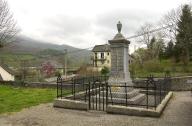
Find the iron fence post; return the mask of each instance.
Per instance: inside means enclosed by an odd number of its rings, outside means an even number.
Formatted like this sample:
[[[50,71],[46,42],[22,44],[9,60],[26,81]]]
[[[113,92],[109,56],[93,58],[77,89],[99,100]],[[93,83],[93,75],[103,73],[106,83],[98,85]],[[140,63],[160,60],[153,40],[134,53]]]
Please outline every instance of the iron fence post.
[[[105,89],[104,88],[104,84],[102,84],[103,92],[103,111],[104,109],[104,93]]]
[[[98,101],[97,96],[97,83],[95,83],[95,88],[96,92],[95,90],[96,93],[93,95],[96,95],[96,111],[97,109],[97,99]]]
[[[75,80],[73,76],[72,81],[72,85],[71,90],[72,96],[74,92],[73,93],[74,88],[73,90],[74,84],[74,80]]]
[[[85,103],[87,99],[87,84],[84,86],[86,86],[85,97]]]
[[[59,77],[57,79],[57,99],[58,97],[58,89]]]
[[[73,93],[74,99],[75,101],[76,90],[76,86],[75,88],[76,84],[76,78],[74,81]]]
[[[147,99],[146,97],[147,108],[148,110],[148,89],[149,81],[150,81],[148,77],[147,86],[147,94],[146,92]]]
[[[101,82],[100,81],[99,88],[99,111],[101,109],[100,104],[101,103],[100,98],[100,93],[101,89],[100,91]]]
[[[160,104],[162,99],[161,94],[162,96],[161,87],[161,83],[159,83],[159,89],[160,87],[159,91],[160,89],[159,93],[160,91]]]
[[[156,89],[157,89],[155,81],[153,81],[154,85],[155,97],[154,96],[155,100],[155,108],[156,110],[156,105],[157,107],[156,102]]]
[[[62,84],[63,82],[62,77],[61,79],[61,100],[62,98],[63,92],[62,94],[63,90],[63,88],[62,90],[63,86]]]
[[[108,81],[106,84],[106,108],[108,105]]]
[[[89,92],[88,90],[89,96],[89,110],[91,107],[91,100],[90,87],[90,82],[89,82],[88,86],[89,88]]]
[[[85,87],[84,83],[85,85],[84,76],[83,78],[83,84],[82,82],[83,86],[83,92]]]
[[[95,92],[94,91],[94,83],[93,81],[92,87],[91,96],[93,104],[92,103],[93,106],[93,110],[94,108],[94,97],[93,97]]]

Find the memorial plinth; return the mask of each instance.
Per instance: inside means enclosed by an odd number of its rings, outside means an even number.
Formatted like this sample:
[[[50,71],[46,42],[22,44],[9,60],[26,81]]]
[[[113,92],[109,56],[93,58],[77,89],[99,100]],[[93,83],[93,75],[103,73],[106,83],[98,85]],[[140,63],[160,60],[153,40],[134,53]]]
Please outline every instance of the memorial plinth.
[[[109,77],[108,84],[110,85],[112,93],[113,96],[120,99],[126,98],[124,97],[127,96],[127,93],[131,94],[132,97],[129,99],[134,101],[140,101],[140,98],[143,98],[143,94],[142,96],[137,90],[137,93],[135,93],[136,91],[130,86],[134,86],[130,77],[129,66],[129,56],[128,51],[129,53],[129,47],[130,41],[125,38],[121,33],[122,25],[120,22],[118,22],[117,27],[118,32],[113,39],[108,41],[110,45],[111,51],[111,72]],[[134,99],[134,98],[138,98],[135,100]],[[132,95],[133,92],[134,95]]]

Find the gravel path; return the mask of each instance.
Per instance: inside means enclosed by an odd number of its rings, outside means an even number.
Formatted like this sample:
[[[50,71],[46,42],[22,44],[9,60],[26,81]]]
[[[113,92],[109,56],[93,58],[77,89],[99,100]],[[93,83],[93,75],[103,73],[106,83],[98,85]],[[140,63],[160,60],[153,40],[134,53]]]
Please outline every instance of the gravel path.
[[[53,108],[51,103],[47,104],[43,104],[38,106],[32,107],[28,109],[25,109],[20,112],[9,115],[0,115],[0,126],[192,126],[192,96],[190,92],[174,92],[174,96],[173,97],[166,108],[164,112],[160,118],[142,117],[119,115],[107,114],[103,112],[90,111],[88,112],[84,111],[70,110],[58,108]]]

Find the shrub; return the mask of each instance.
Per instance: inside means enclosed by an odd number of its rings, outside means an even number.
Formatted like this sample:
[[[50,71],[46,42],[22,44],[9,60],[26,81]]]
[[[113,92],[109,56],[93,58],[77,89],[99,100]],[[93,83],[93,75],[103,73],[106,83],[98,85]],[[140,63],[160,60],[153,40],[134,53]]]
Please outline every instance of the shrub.
[[[109,74],[109,68],[107,67],[103,67],[101,71],[102,76],[103,75],[105,75]]]
[[[55,76],[58,76],[56,77],[60,76],[61,76],[61,75],[60,71],[56,71],[55,74]]]

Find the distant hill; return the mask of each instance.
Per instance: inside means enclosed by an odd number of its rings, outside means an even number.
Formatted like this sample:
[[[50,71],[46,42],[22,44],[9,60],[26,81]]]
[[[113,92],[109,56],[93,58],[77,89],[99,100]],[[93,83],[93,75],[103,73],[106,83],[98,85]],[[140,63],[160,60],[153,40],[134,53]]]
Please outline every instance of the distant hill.
[[[64,49],[67,49],[69,53],[68,54],[68,59],[70,59],[70,63],[77,63],[81,62],[82,63],[86,63],[90,62],[90,58],[91,52],[90,50],[84,50],[82,51],[81,49],[77,48],[67,45],[64,44],[62,45],[53,44],[43,41],[36,40],[28,37],[20,36],[21,37],[16,37],[16,38],[15,42],[12,43],[5,47],[1,49],[0,48],[0,53],[3,54],[12,54],[16,55],[23,54],[28,54],[33,55],[35,56],[40,58],[38,59],[44,58],[44,60],[51,59],[53,60],[60,59],[63,57],[64,53]]]
[[[63,44],[63,45],[52,44],[50,43],[49,42],[36,40],[28,37],[20,36],[21,37],[16,37],[16,38],[15,42],[12,43],[0,50],[3,50],[4,52],[9,51],[9,52],[11,51],[15,51],[13,52],[20,53],[18,52],[23,53],[21,52],[28,53],[26,52],[32,53],[36,53],[45,49],[52,49],[62,51],[64,51],[64,49],[68,49],[70,51],[74,51],[79,49],[68,45]]]

